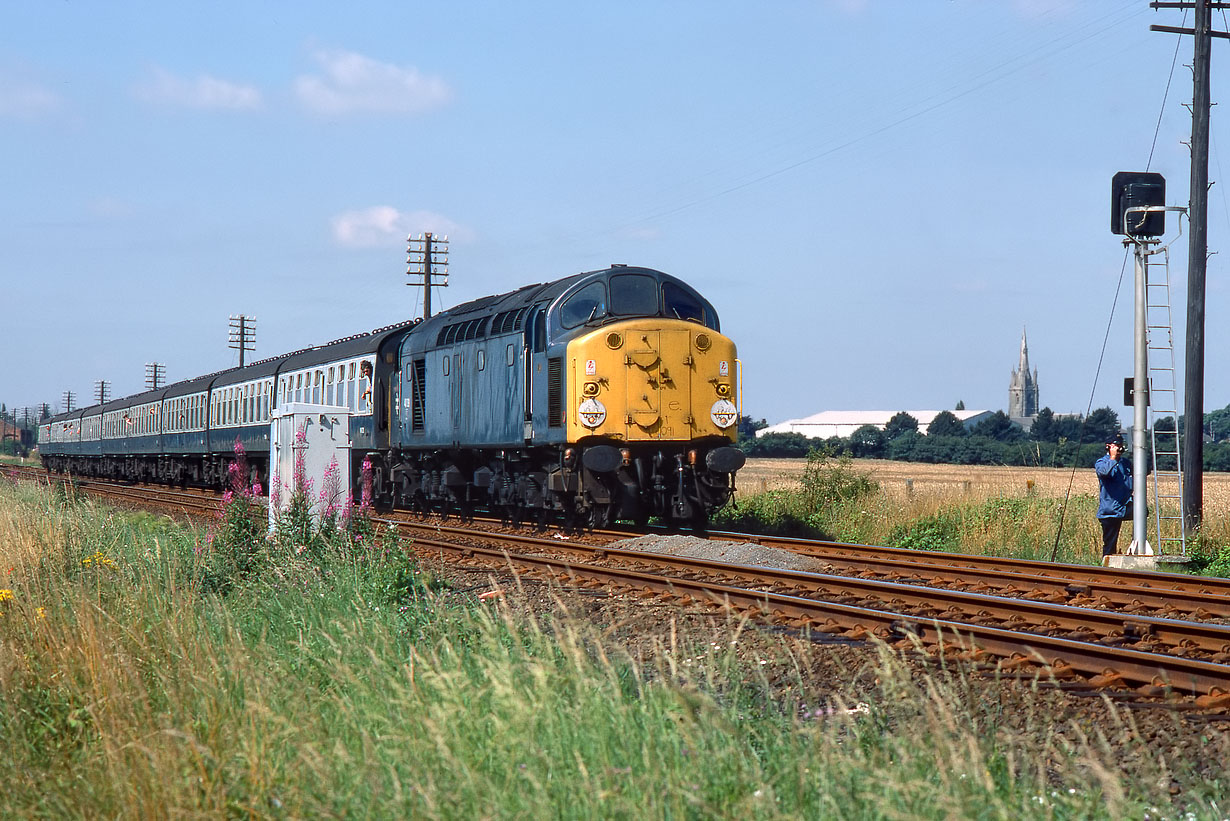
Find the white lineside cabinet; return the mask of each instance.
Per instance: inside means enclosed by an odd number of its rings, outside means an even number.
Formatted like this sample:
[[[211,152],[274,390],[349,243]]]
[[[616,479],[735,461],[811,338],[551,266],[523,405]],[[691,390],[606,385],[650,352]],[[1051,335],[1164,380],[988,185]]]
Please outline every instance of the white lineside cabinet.
[[[305,479],[311,481],[312,514],[319,515],[327,503],[321,499],[326,473],[336,459],[338,478],[339,497],[336,501],[339,507],[343,504],[351,486],[350,431],[350,412],[348,408],[318,404],[290,403],[275,409],[271,419],[269,480],[270,484],[269,525],[271,532],[274,526],[275,509],[285,509],[294,490],[296,457],[302,452]],[[274,495],[275,487],[279,491],[276,501]]]

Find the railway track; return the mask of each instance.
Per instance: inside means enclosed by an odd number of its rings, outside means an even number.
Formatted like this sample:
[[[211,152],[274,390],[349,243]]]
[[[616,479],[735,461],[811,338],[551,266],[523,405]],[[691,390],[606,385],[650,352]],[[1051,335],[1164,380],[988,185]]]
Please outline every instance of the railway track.
[[[524,534],[482,532],[427,523],[388,522],[414,531],[416,552],[445,552],[473,565],[531,573],[570,586],[610,586],[627,594],[666,597],[683,605],[708,604],[795,629],[863,640],[872,637],[988,665],[1000,672],[1024,672],[1098,688],[1130,690],[1143,697],[1182,695],[1203,708],[1230,709],[1230,625],[1122,614],[1096,609],[910,584],[733,564],[701,558],[635,551]]]
[[[963,659],[998,675],[1028,675],[1057,680],[1070,689],[1111,690],[1146,699],[1181,698],[1200,709],[1230,711],[1230,581],[1158,574],[845,544],[714,533],[709,535],[779,548],[814,558],[832,572],[805,572],[622,549],[615,544],[630,534],[611,530],[568,540],[484,523],[478,529],[400,515],[376,521],[413,537],[413,549],[421,555],[446,555],[468,567],[529,575],[570,587],[607,589],[618,594],[664,599],[682,605],[698,605],[740,614],[794,631],[860,641],[876,638],[933,655]],[[217,510],[216,495],[81,481],[79,488],[133,505],[141,501],[199,516]]]

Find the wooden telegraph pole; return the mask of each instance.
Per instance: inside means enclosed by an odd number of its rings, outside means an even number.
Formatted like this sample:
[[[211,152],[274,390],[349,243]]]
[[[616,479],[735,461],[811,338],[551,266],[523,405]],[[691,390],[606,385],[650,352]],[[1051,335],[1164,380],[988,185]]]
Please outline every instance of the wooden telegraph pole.
[[[413,280],[406,285],[421,285],[423,289],[423,320],[432,317],[432,299],[431,289],[433,285],[446,287],[448,283],[448,236],[436,236],[429,232],[415,237],[408,237],[407,275],[413,278],[421,278],[421,282]]]
[[[1230,8],[1230,3],[1195,0],[1191,2],[1150,2],[1153,9],[1191,9],[1195,11],[1194,28],[1184,28],[1153,25],[1150,30],[1192,35],[1194,39],[1192,124],[1189,216],[1190,224],[1188,263],[1188,300],[1186,325],[1183,469],[1183,513],[1187,530],[1195,534],[1202,520],[1203,493],[1204,340],[1207,251],[1207,212],[1209,140],[1211,37],[1230,38],[1227,33],[1211,31],[1212,10]]]

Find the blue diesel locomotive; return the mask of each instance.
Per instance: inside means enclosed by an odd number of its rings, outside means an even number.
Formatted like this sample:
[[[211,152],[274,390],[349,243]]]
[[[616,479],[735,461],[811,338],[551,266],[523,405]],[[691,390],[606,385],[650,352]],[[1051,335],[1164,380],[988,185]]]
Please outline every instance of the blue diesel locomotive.
[[[441,313],[54,417],[39,429],[39,452],[51,471],[134,481],[206,486],[224,485],[237,438],[247,452],[252,481],[267,482],[271,417],[284,405],[311,402],[349,410],[352,474],[357,484],[362,461],[369,461],[377,505],[435,510],[487,508],[516,519],[562,514],[571,520],[600,526],[618,517],[642,522],[652,515],[698,526],[730,497],[744,455],[736,448],[738,366],[734,344],[722,334],[714,307],[683,281],[659,271],[618,265],[475,300]]]

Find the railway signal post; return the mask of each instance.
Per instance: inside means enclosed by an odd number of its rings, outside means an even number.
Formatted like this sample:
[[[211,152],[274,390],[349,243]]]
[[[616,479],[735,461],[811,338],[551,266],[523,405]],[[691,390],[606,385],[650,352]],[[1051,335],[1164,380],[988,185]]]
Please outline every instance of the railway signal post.
[[[1148,487],[1149,468],[1146,442],[1152,385],[1149,358],[1151,330],[1170,335],[1169,319],[1161,326],[1150,320],[1150,288],[1162,284],[1149,281],[1150,257],[1158,253],[1164,261],[1168,245],[1160,245],[1160,238],[1165,230],[1165,211],[1185,213],[1187,209],[1165,206],[1165,181],[1161,174],[1145,172],[1119,172],[1112,178],[1112,233],[1124,235],[1124,244],[1132,243],[1134,251],[1134,361],[1133,375],[1128,384],[1133,413],[1132,436],[1132,510],[1132,540],[1128,550],[1130,557],[1153,556],[1155,552],[1146,537],[1149,518]],[[1167,538],[1163,533],[1159,494],[1154,492],[1159,548]],[[1157,390],[1175,394],[1175,386],[1158,385]],[[1167,350],[1171,343],[1163,346],[1159,339],[1152,347],[1160,351]],[[1180,459],[1179,448],[1176,442],[1173,458]],[[1160,480],[1156,471],[1152,471],[1155,485]],[[1182,482],[1179,478],[1179,500],[1181,506]],[[1185,545],[1185,536],[1181,534],[1179,541]],[[1178,518],[1182,529],[1182,514]],[[1122,561],[1124,557],[1110,557]],[[1185,561],[1185,555],[1176,560]]]

